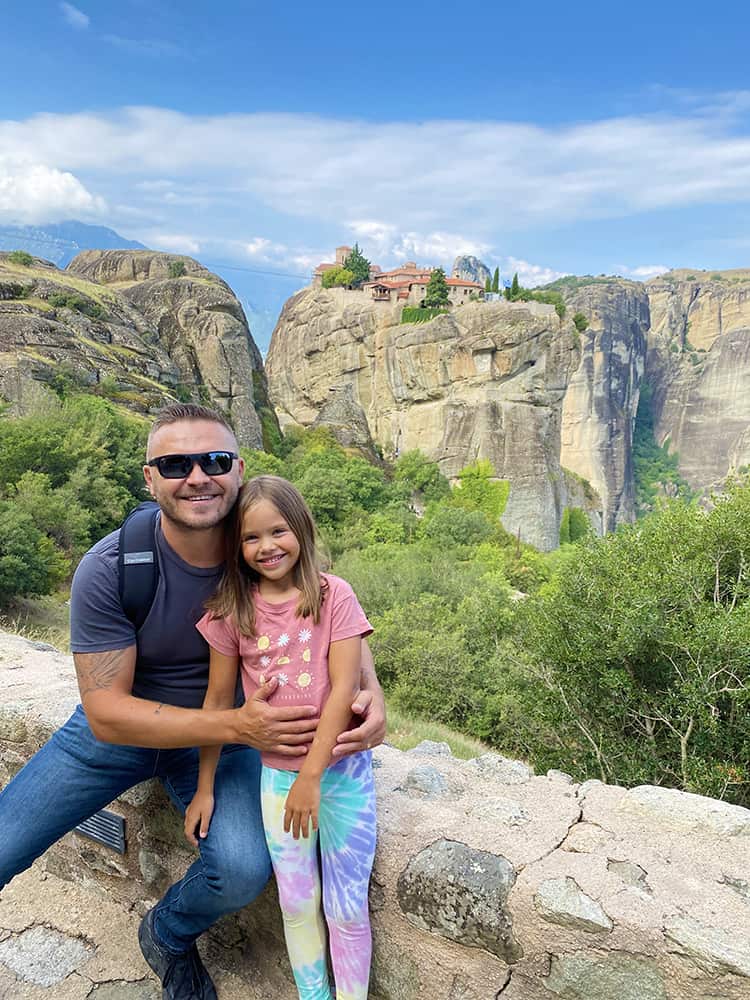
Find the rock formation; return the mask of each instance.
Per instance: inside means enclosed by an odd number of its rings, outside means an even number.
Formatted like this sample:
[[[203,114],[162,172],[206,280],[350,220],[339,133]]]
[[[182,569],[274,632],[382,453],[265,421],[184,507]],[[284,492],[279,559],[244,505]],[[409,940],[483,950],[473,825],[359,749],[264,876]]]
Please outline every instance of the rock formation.
[[[271,397],[282,423],[312,424],[332,389],[347,388],[364,412],[373,439],[387,455],[419,447],[450,477],[478,458],[490,459],[498,477],[510,481],[510,495],[502,521],[508,530],[545,550],[557,546],[561,515],[566,505],[585,508],[599,531],[631,517],[633,505],[631,462],[632,419],[644,364],[648,309],[643,285],[614,281],[581,291],[576,302],[590,317],[589,328],[581,335],[571,321],[572,309],[561,321],[553,306],[534,302],[470,303],[423,324],[400,324],[400,309],[370,301],[362,292],[304,290],[289,300],[276,327],[266,363]]]
[[[243,444],[261,448],[263,439],[261,420],[276,421],[268,407],[262,361],[248,329],[241,306],[225,283],[191,259],[142,251],[89,251],[79,254],[64,272],[37,258],[29,267],[16,262],[8,254],[0,254],[0,392],[17,412],[25,412],[50,392],[49,386],[61,378],[73,386],[99,392],[139,412],[150,412],[174,397],[209,401],[229,414]]]
[[[464,280],[478,282],[483,288],[488,280],[492,280],[492,275],[488,267],[479,259],[472,255],[460,255],[455,258],[450,276]]]
[[[526,764],[492,753],[467,761],[454,759],[447,745],[427,742],[405,753],[384,745],[374,751],[378,808],[378,845],[370,893],[374,948],[370,996],[375,1000],[718,1000],[750,1000],[750,886],[750,810],[664,787],[641,786],[630,790],[593,781],[578,784],[558,770],[539,777]],[[128,911],[144,912],[195,858],[185,842],[181,819],[156,781],[126,791],[110,808],[125,817],[127,848],[123,855],[75,834],[64,837],[38,864],[41,871],[92,887]],[[14,668],[0,673],[0,786],[12,775],[67,716],[78,698],[70,656],[15,636],[1,634],[0,656]],[[274,890],[271,886],[253,905],[219,923],[207,938],[209,968],[219,962],[249,988],[247,994],[292,1000],[296,993],[284,954],[282,926]],[[2,922],[4,908],[13,907],[14,882],[0,904],[0,939],[7,953],[29,922],[16,929]],[[38,922],[54,932],[70,929],[40,896]]]
[[[653,387],[654,433],[660,445],[668,440],[670,450],[678,453],[680,471],[694,489],[704,491],[721,485],[727,474],[750,464],[750,271],[692,272],[681,270],[647,282],[651,320],[646,377]]]

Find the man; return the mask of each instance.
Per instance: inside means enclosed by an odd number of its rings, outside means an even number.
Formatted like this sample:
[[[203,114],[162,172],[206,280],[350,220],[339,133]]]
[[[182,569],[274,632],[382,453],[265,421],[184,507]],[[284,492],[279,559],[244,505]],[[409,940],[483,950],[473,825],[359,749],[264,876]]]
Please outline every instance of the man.
[[[152,607],[138,634],[121,606],[118,590],[118,531],[101,540],[84,557],[75,574],[71,596],[71,639],[82,705],[0,794],[0,888],[34,861],[50,844],[136,783],[157,775],[183,814],[197,786],[198,745],[224,745],[216,777],[216,806],[208,837],[201,840],[199,858],[142,921],[138,936],[145,959],[162,981],[164,1000],[215,1000],[216,992],[195,948],[196,938],[220,917],[253,901],[271,874],[259,806],[259,749],[294,757],[305,753],[317,723],[313,708],[276,708],[266,703],[277,682],[271,681],[241,707],[220,711],[201,710],[207,680],[208,648],[194,626],[221,575],[224,552],[223,522],[236,500],[244,469],[233,432],[222,416],[201,406],[176,404],[160,412],[149,435],[144,478],[161,511],[156,538],[159,580]],[[340,736],[337,755],[381,743],[385,727],[384,703],[368,650],[362,660],[362,689],[351,710],[365,718],[359,727]]]

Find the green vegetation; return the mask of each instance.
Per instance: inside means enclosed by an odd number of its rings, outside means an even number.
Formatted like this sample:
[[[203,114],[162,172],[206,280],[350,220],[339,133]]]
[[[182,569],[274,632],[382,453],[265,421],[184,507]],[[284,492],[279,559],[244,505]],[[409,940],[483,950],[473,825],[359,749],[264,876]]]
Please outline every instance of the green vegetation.
[[[352,278],[350,282],[353,288],[358,288],[365,282],[369,281],[370,271],[370,262],[361,252],[357,242],[354,247],[344,261],[344,268],[352,274]]]
[[[48,299],[49,304],[55,308],[68,308],[77,311],[94,319],[99,319],[106,316],[106,312],[100,303],[87,298],[81,295],[61,292],[62,293],[53,293]]]
[[[406,307],[405,307],[403,307],[400,323],[420,323],[429,321],[437,316],[448,312],[447,308]]]
[[[584,332],[588,326],[588,318],[581,311],[574,313],[573,322],[577,331],[580,333]]]
[[[636,499],[639,511],[643,513],[652,509],[659,495],[679,496],[688,499],[692,496],[691,488],[679,473],[677,453],[670,454],[668,439],[661,447],[655,441],[652,403],[653,389],[648,383],[642,382],[633,438],[633,470],[636,489]]]
[[[496,267],[493,276],[492,280],[491,291],[496,293],[499,292],[499,267]]]
[[[588,517],[583,509],[575,507],[571,508],[565,507],[562,515],[559,536],[560,545],[576,542],[592,534],[592,528]]]
[[[27,267],[33,266],[34,261],[33,256],[27,252],[22,250],[13,250],[8,255],[7,260],[11,263]]]
[[[432,270],[425,293],[424,304],[426,308],[446,307],[449,301],[449,296],[445,273],[442,268],[439,267]]]
[[[354,279],[354,273],[349,269],[342,267],[332,267],[325,271],[322,278],[322,287],[326,289],[336,287],[344,287],[348,288],[352,286]]]
[[[170,279],[177,279],[186,275],[186,266],[184,260],[173,260],[175,261],[170,261],[168,269],[168,275]]]
[[[546,304],[553,305],[559,318],[563,319],[566,313],[566,306],[560,291],[548,286],[544,289],[527,289],[521,286],[516,272],[509,288],[505,288],[504,292],[505,298],[509,301],[536,301]]]

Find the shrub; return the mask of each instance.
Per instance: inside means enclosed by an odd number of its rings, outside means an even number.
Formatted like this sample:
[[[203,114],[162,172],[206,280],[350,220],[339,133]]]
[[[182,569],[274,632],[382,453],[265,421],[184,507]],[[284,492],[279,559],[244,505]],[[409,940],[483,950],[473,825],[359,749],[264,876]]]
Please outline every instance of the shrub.
[[[573,322],[578,332],[581,333],[587,329],[588,325],[588,318],[581,312],[577,312],[573,317]]]
[[[74,310],[94,319],[98,319],[105,316],[105,311],[101,305],[93,300],[78,294],[61,292],[50,295],[47,302],[55,308],[68,308]]]
[[[333,267],[324,272],[322,280],[322,287],[328,289],[335,287],[350,287],[355,279],[354,273],[349,269],[342,267]]]
[[[401,323],[418,323],[427,322],[440,315],[448,312],[448,308],[434,307],[421,307],[404,307],[401,316]]]
[[[186,266],[184,261],[180,260],[173,261],[170,261],[168,268],[168,275],[170,279],[177,279],[186,275]]]
[[[33,256],[27,252],[22,250],[14,250],[8,254],[8,260],[12,263],[27,267],[31,266],[33,264],[34,260]]]

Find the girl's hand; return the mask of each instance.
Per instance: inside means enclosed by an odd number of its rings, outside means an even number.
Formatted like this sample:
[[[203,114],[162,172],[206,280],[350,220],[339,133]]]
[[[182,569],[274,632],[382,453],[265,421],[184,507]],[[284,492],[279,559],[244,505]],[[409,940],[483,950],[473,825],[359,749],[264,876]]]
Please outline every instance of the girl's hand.
[[[186,811],[184,822],[184,830],[186,838],[194,847],[198,847],[199,842],[196,836],[196,830],[202,840],[206,837],[214,808],[214,796],[208,793],[197,791]]]
[[[291,830],[294,839],[299,839],[300,831],[303,837],[308,837],[308,830],[310,826],[312,831],[317,831],[320,800],[320,783],[319,779],[308,777],[300,774],[294,782],[290,790],[285,804],[284,821],[284,830],[287,834]]]

